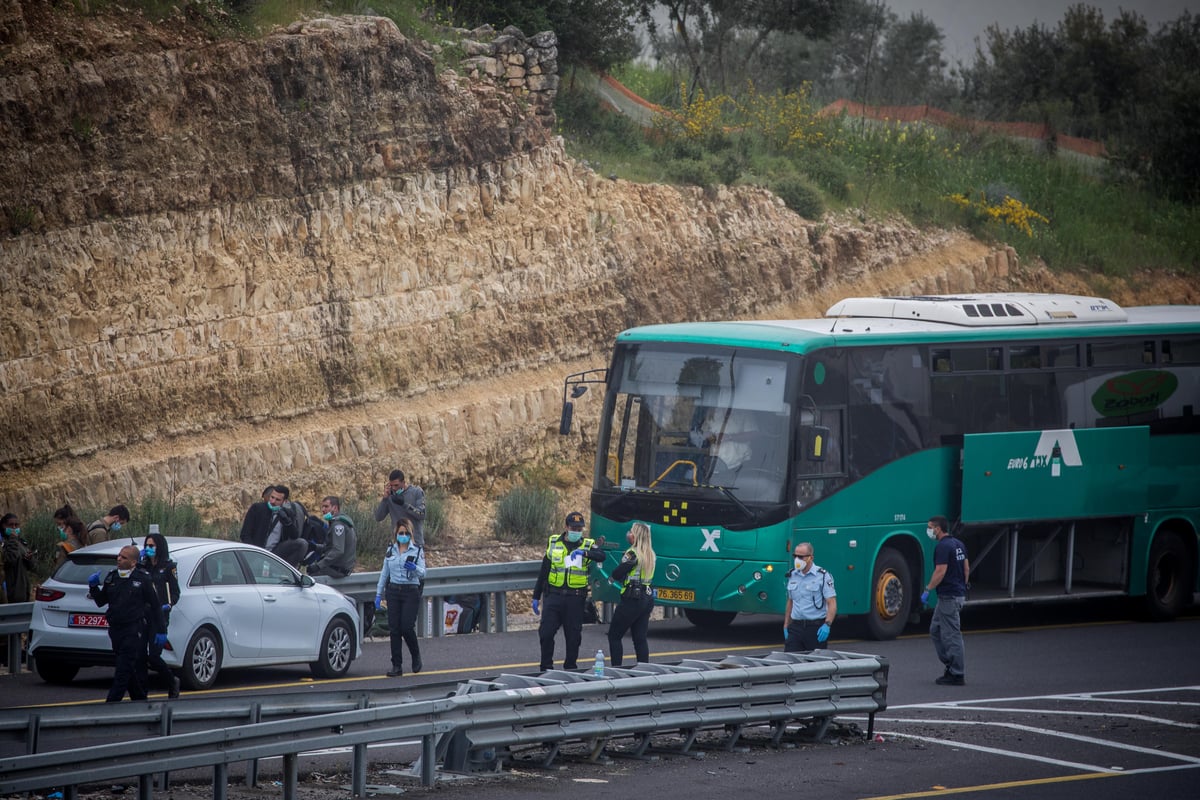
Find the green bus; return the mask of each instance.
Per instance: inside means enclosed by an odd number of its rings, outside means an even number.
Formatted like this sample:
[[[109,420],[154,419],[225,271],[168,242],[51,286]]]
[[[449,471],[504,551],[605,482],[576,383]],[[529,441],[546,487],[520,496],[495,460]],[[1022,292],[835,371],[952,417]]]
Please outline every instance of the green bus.
[[[697,626],[726,626],[739,613],[782,614],[793,546],[807,540],[836,583],[839,614],[861,616],[873,638],[893,638],[921,614],[919,595],[932,570],[932,543],[924,533],[929,516],[945,514],[967,546],[972,566],[969,605],[1122,595],[1143,598],[1150,617],[1171,618],[1191,602],[1196,589],[1200,492],[1200,306],[1121,307],[1104,298],[1016,293],[845,299],[819,319],[662,324],[628,329],[618,335],[609,366],[566,377],[560,433],[570,432],[574,401],[592,384],[604,385],[591,499],[591,534],[619,553],[631,522],[649,523],[659,563],[654,580],[660,604],[677,607]],[[618,559],[610,558],[593,579],[596,600],[617,599],[607,577]]]

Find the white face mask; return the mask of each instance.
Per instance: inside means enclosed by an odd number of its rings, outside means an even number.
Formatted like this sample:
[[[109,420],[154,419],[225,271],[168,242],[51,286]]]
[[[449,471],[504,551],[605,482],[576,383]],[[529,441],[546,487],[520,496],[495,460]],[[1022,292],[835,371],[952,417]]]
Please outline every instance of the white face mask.
[[[128,578],[132,573],[132,569],[119,569],[118,573],[121,578]]]
[[[794,557],[794,564],[796,569],[802,572],[804,571],[808,562],[807,557]]]
[[[926,531],[926,535],[932,540],[936,541],[937,537],[935,529],[931,527],[927,527]]]

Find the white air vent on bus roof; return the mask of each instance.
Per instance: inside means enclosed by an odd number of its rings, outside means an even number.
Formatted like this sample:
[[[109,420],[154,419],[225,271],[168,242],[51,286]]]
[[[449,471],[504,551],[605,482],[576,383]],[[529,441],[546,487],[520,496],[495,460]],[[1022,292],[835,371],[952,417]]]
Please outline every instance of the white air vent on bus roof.
[[[867,298],[847,298],[835,304],[827,310],[825,317],[858,318],[876,318],[930,322],[977,327],[1109,322],[1126,321],[1125,311],[1108,299],[1059,294],[1013,293],[986,293],[982,294]]]

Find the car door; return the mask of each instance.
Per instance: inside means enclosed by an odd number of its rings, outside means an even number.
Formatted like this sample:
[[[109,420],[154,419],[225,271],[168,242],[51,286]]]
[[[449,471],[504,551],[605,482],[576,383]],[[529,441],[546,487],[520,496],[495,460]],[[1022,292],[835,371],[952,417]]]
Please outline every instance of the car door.
[[[301,586],[298,573],[282,561],[266,551],[248,548],[239,552],[260,597],[263,611],[260,658],[277,660],[313,660],[316,656],[319,638],[323,632],[320,628],[320,605],[317,593]]]
[[[204,593],[216,618],[226,657],[236,659],[253,659],[259,657],[264,617],[263,602],[256,585],[248,580],[241,561],[234,550],[226,550],[205,556],[189,589],[195,589]]]

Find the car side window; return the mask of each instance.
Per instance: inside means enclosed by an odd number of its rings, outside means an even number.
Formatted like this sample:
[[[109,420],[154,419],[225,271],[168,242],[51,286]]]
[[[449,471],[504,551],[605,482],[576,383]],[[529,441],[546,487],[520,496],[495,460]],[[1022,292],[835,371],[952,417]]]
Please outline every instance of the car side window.
[[[285,564],[264,552],[246,550],[241,553],[243,559],[254,582],[259,585],[270,585],[295,584],[295,576]]]
[[[211,555],[204,559],[199,568],[195,572],[189,585],[194,586],[219,586],[242,585],[247,583],[241,566],[237,559],[236,554],[231,552],[223,552]]]

